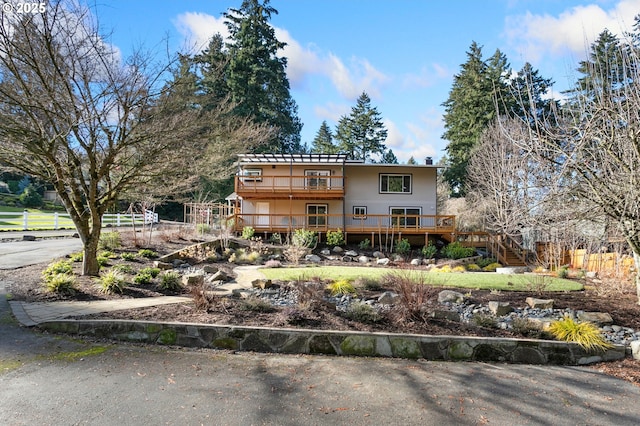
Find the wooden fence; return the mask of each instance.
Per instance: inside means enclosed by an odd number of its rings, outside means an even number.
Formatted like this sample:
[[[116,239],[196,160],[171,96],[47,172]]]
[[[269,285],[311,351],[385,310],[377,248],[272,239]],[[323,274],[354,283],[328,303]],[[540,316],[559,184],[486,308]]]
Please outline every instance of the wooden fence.
[[[43,230],[76,229],[68,213],[53,213],[29,212],[25,210],[24,212],[0,212],[0,231]],[[146,211],[144,214],[140,213],[133,214],[127,213],[105,214],[102,219],[102,227],[117,227],[122,226],[140,225],[158,222],[158,215],[150,211]]]
[[[567,252],[571,267],[588,271],[628,277],[635,268],[635,264],[633,258],[627,255],[621,255],[615,252],[589,254],[583,249],[582,249]]]

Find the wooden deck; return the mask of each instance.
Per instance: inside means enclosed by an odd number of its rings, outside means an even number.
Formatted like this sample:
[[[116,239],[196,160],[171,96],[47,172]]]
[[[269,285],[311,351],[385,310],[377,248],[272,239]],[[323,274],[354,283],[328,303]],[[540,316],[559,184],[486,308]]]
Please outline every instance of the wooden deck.
[[[330,176],[235,176],[235,193],[244,199],[335,199],[340,199],[344,198],[345,190],[345,176]]]

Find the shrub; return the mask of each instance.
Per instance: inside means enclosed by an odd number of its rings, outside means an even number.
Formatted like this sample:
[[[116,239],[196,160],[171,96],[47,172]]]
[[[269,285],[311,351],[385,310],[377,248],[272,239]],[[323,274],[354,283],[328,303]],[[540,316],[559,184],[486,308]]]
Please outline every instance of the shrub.
[[[278,268],[282,267],[282,263],[279,260],[273,259],[269,260],[264,264],[265,269],[266,268]]]
[[[531,274],[526,276],[526,283],[525,287],[527,291],[531,291],[540,294],[544,293],[548,288],[551,283],[550,277],[545,275],[535,274]]]
[[[474,272],[481,271],[482,269],[479,265],[475,264],[468,264],[466,267],[467,271]]]
[[[115,265],[110,269],[113,271],[122,273],[127,274],[131,274],[135,271],[133,269],[130,265],[122,264],[117,264],[119,265]]]
[[[273,244],[282,244],[282,239],[281,234],[276,232],[271,235],[269,241]]]
[[[409,239],[403,238],[397,242],[395,248],[395,252],[401,255],[404,255],[410,252],[411,248],[411,246],[408,240]]]
[[[499,263],[491,263],[482,268],[483,271],[488,272],[495,272],[497,268],[499,268],[503,266]]]
[[[447,258],[452,259],[459,259],[469,257],[475,253],[475,249],[472,247],[463,247],[460,242],[455,241],[449,244],[442,250],[442,254]]]
[[[121,237],[120,233],[116,231],[110,232],[102,232],[99,238],[98,249],[103,250],[114,250],[120,247],[122,243]]]
[[[135,261],[136,259],[136,254],[129,252],[124,252],[120,254],[121,259],[127,261]]]
[[[139,256],[150,259],[155,258],[159,257],[158,256],[157,252],[154,251],[150,249],[140,249],[138,252],[138,256]]]
[[[181,281],[181,277],[179,273],[173,271],[169,271],[162,274],[159,286],[162,290],[176,291],[180,290],[182,287]]]
[[[146,273],[137,272],[139,273],[134,277],[134,282],[139,285],[145,285],[150,284],[153,280],[153,278],[150,273],[146,272]]]
[[[360,322],[365,323],[374,323],[382,321],[383,317],[379,314],[377,310],[367,303],[360,302],[358,303],[353,303],[348,306],[344,313],[344,316],[351,320]]]
[[[195,286],[190,287],[190,293],[193,299],[196,310],[201,311],[207,312],[215,301],[217,297],[213,294],[205,291],[203,284]]]
[[[244,226],[242,232],[242,238],[247,240],[252,238],[254,235],[255,231],[253,227],[249,226]]]
[[[562,267],[557,270],[557,274],[558,278],[568,278],[569,274],[569,271],[567,267]]]
[[[451,272],[456,273],[462,273],[466,272],[466,270],[465,266],[460,265],[453,267],[451,270]]]
[[[99,279],[99,287],[101,292],[110,294],[115,293],[122,293],[124,289],[126,282],[123,276],[118,272],[112,270],[103,275]]]
[[[348,280],[339,280],[333,282],[327,286],[327,290],[329,290],[331,296],[353,294],[357,293],[354,287]]]
[[[383,279],[395,293],[399,295],[398,301],[390,312],[391,317],[401,323],[416,321],[425,322],[428,316],[425,309],[430,300],[434,298],[438,290],[431,283],[427,283],[425,274],[412,274],[408,271],[385,274]]]
[[[291,239],[292,245],[299,247],[311,248],[315,246],[317,242],[317,235],[316,231],[309,230],[303,229],[296,229]]]
[[[54,273],[46,278],[45,281],[44,286],[47,291],[62,294],[71,295],[76,292],[76,280],[75,276],[65,273]]]
[[[199,234],[205,234],[210,232],[210,226],[207,224],[197,224],[196,227],[196,232]]]
[[[360,242],[358,245],[359,249],[364,250],[366,250],[370,248],[371,247],[371,243],[369,239],[367,238],[363,239],[365,240],[360,241]]]
[[[151,275],[152,278],[156,278],[160,273],[161,272],[159,268],[150,267],[147,267],[140,269],[139,273],[142,274],[147,274]]]
[[[354,282],[354,287],[364,288],[364,289],[372,291],[377,291],[382,289],[382,285],[377,279],[368,277],[358,277]]]
[[[38,192],[36,188],[30,183],[19,196],[19,200],[22,205],[27,208],[37,208],[42,206],[43,201],[42,197]]]
[[[107,256],[102,255],[98,255],[97,258],[98,265],[101,267],[107,266],[109,263],[109,257]]]
[[[425,245],[422,249],[422,253],[425,258],[430,259],[434,258],[437,252],[437,247],[433,245],[431,241],[429,241],[427,245]]]
[[[77,252],[69,255],[69,259],[70,261],[75,263],[82,262],[83,260],[83,252]]]
[[[548,330],[556,339],[563,341],[572,342],[576,343],[586,350],[591,351],[599,350],[603,351],[613,346],[605,340],[601,334],[597,326],[589,322],[578,322],[566,315],[563,319],[551,323]]]
[[[335,230],[337,231],[327,231],[326,238],[327,244],[331,246],[341,246],[345,244],[344,236],[342,230],[340,229]]]
[[[61,274],[65,274],[69,275],[73,274],[73,268],[70,261],[59,261],[50,263],[47,267],[42,273],[42,278],[46,281],[51,277],[55,275]]]
[[[250,297],[244,300],[243,300],[240,306],[242,310],[254,312],[267,313],[273,312],[277,309],[268,301],[261,298],[255,297]]]
[[[484,257],[479,259],[478,259],[476,263],[481,268],[483,268],[490,264],[495,263],[498,261],[494,258],[490,257]]]

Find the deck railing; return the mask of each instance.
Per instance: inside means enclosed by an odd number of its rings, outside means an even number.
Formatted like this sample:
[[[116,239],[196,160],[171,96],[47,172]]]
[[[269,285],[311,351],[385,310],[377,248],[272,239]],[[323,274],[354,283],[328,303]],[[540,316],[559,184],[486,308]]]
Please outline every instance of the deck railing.
[[[235,176],[235,192],[240,195],[253,194],[296,193],[325,194],[344,194],[344,176],[302,176]]]
[[[256,231],[267,232],[285,232],[296,229],[303,229],[316,230],[322,232],[339,229],[352,233],[368,233],[372,232],[420,234],[431,232],[436,233],[455,232],[455,216],[445,215],[381,215],[377,214],[357,215],[323,214],[302,214],[298,215],[278,214],[251,214],[243,213],[234,216],[235,229],[240,231],[246,226],[252,226]]]

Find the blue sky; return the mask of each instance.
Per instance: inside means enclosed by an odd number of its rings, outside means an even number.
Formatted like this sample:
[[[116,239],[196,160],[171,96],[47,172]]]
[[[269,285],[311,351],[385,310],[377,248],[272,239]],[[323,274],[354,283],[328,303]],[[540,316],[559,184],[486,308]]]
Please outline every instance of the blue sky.
[[[349,113],[359,95],[365,90],[383,118],[389,134],[386,144],[403,163],[412,156],[420,161],[428,155],[440,160],[447,142],[443,140],[442,104],[447,98],[455,75],[466,60],[466,53],[473,40],[482,46],[485,59],[499,49],[506,54],[515,72],[528,60],[545,77],[555,80],[554,92],[558,93],[574,81],[576,64],[585,57],[587,47],[605,27],[617,35],[631,28],[634,16],[640,12],[640,0],[594,0],[590,1],[554,0],[272,0],[271,5],[280,12],[271,19],[278,39],[288,44],[283,53],[289,60],[288,73],[292,95],[299,107],[298,114],[303,123],[302,142],[310,144],[324,119],[334,129],[340,117]],[[111,34],[110,41],[126,56],[133,46],[143,45],[152,49],[161,49],[163,40],[168,39],[170,50],[196,50],[203,47],[214,32],[227,35],[221,14],[229,8],[238,8],[242,0],[108,1],[98,2],[97,12],[100,25]]]

